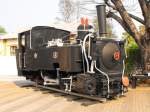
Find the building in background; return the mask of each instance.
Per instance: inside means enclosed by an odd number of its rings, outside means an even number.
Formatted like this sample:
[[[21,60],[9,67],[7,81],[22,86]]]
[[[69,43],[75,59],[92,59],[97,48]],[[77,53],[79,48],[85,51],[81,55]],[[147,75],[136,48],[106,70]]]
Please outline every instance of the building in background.
[[[0,56],[15,56],[15,51],[17,47],[17,35],[15,34],[7,34],[3,35],[5,34],[0,34]]]

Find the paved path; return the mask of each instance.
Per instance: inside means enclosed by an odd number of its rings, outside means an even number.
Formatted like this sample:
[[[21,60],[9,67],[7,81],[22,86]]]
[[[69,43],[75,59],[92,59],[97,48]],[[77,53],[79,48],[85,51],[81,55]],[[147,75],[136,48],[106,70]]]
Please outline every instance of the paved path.
[[[37,89],[37,88],[30,86],[30,82],[25,81],[21,80],[16,80],[12,82],[2,81],[0,81],[0,112],[150,112],[150,87],[139,87],[135,90],[131,89],[129,91],[124,97],[109,101],[105,103],[100,103],[96,101],[93,101],[85,99],[80,99],[74,96],[67,96],[60,93]]]

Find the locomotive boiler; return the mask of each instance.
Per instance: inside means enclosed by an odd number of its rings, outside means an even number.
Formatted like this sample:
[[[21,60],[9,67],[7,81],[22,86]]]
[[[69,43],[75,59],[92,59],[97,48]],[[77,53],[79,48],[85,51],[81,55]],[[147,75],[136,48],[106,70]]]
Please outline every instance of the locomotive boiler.
[[[79,93],[79,94],[93,96],[106,98],[113,97],[119,94],[123,93],[124,87],[122,81],[124,67],[123,65],[123,61],[125,57],[124,54],[124,41],[117,40],[113,39],[103,38],[106,34],[106,16],[105,5],[97,5],[97,11],[99,27],[99,35],[96,33],[90,31],[92,27],[81,25],[78,28],[78,34],[74,43],[70,42],[70,37],[71,33],[68,31],[52,27],[44,26],[38,26],[34,27],[30,30],[23,32],[19,33],[18,42],[18,49],[16,50],[16,54],[18,73],[19,76],[23,76],[32,81],[34,81],[38,84],[46,86],[49,86],[68,93],[70,92]]]

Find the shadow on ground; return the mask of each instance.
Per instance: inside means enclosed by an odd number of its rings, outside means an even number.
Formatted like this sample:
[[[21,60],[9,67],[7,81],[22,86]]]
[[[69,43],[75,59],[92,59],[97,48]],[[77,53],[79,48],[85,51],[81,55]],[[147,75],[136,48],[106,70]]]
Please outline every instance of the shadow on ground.
[[[99,103],[103,103],[98,101],[82,98],[77,96],[73,96],[62,93],[54,92],[56,91],[47,90],[42,88],[38,88],[34,86],[34,83],[30,81],[23,80],[21,81],[14,81],[15,85],[21,87],[19,88],[31,89],[35,91],[35,92],[38,91],[42,92],[42,94],[51,94],[55,97],[61,97],[66,99],[66,100],[70,102],[75,101],[79,103],[83,106],[88,106],[93,105]]]

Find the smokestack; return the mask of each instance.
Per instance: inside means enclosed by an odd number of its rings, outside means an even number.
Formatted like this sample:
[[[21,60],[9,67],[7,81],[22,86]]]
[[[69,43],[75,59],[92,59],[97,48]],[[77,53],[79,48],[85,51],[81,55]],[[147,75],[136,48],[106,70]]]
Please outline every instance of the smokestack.
[[[99,30],[99,34],[101,37],[105,36],[107,32],[106,31],[106,5],[105,4],[101,4],[96,6],[97,11],[98,23]]]

